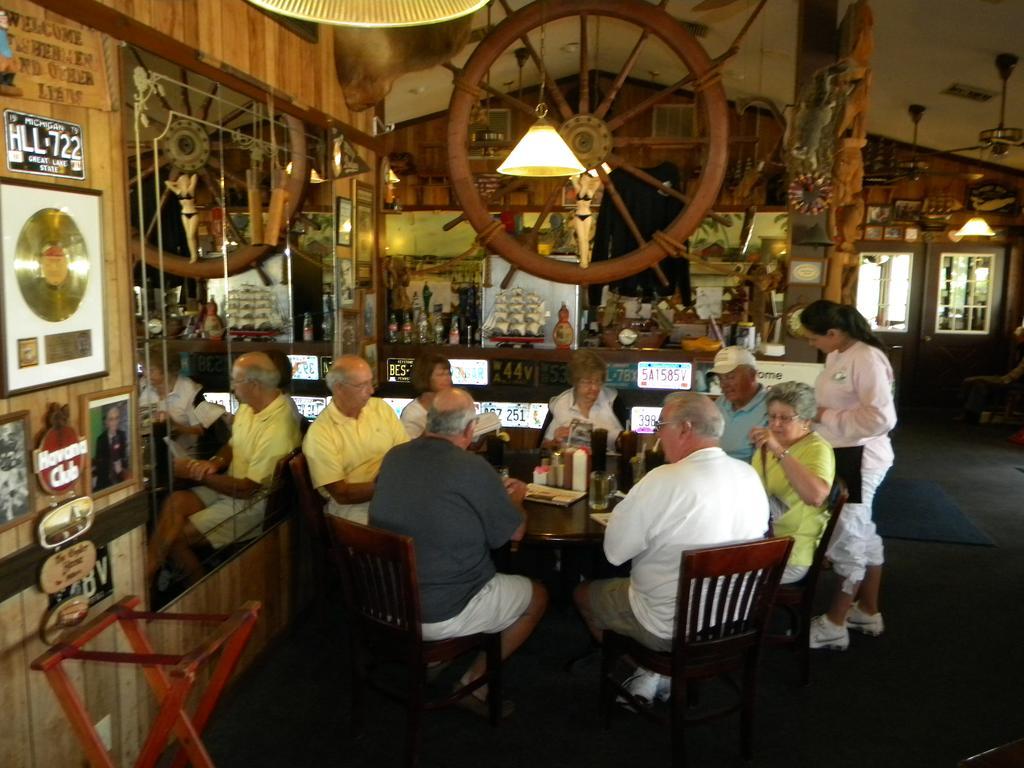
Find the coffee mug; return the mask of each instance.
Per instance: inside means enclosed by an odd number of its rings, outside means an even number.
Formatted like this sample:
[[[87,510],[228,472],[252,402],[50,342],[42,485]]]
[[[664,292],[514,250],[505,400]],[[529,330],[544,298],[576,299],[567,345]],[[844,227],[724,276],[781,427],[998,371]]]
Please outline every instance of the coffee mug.
[[[616,491],[616,478],[615,474],[602,471],[593,471],[590,476],[589,497],[589,507],[593,510],[603,510],[607,508],[609,504],[609,499]]]

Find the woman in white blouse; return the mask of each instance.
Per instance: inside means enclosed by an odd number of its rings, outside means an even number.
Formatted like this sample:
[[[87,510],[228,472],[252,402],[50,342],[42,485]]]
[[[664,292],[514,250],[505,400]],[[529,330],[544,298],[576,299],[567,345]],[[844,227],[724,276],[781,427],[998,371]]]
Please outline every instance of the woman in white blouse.
[[[603,359],[590,349],[580,349],[573,353],[569,365],[570,378],[572,388],[551,399],[549,406],[548,420],[543,440],[543,447],[554,448],[560,447],[568,438],[571,424],[574,419],[592,424],[593,428],[601,428],[608,431],[608,445],[612,446],[623,428],[624,414],[615,390],[605,386],[607,366]]]
[[[422,435],[425,429],[427,413],[437,392],[452,387],[451,365],[447,358],[435,352],[427,352],[419,356],[413,363],[411,382],[418,396],[406,406],[401,413],[400,420],[410,438],[414,439]]]

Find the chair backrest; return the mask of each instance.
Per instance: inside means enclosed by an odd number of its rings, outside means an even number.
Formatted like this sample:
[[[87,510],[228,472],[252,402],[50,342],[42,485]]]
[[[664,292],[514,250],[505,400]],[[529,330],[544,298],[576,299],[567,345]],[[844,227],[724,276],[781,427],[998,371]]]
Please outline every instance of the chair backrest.
[[[808,572],[807,586],[814,587],[820,570],[821,564],[845,504],[848,498],[848,490],[843,480],[836,476],[827,501],[829,512],[829,516],[821,538],[815,549],[811,565]]]
[[[396,642],[410,651],[421,642],[421,617],[414,545],[411,538],[356,523],[333,516],[327,516],[335,557],[340,570],[345,606],[356,622],[365,642],[380,650],[382,645],[390,645],[394,651]]]
[[[309,530],[312,544],[316,551],[314,554],[323,562],[327,560],[329,549],[329,534],[323,510],[326,502],[313,485],[305,455],[300,451],[288,462],[300,510]]]
[[[272,477],[271,485],[266,496],[266,504],[264,510],[263,529],[267,530],[272,524],[283,517],[289,509],[290,501],[294,496],[293,487],[288,469],[290,461],[300,453],[300,448],[297,447],[277,461]]]
[[[692,663],[694,654],[704,652],[710,655],[716,652],[738,653],[748,646],[759,643],[772,602],[793,543],[791,537],[782,537],[682,552],[677,601],[674,652]]]

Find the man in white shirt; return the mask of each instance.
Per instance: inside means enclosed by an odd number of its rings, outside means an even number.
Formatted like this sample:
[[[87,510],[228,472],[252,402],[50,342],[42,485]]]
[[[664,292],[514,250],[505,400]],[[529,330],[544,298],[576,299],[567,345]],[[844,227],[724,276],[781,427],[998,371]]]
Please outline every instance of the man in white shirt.
[[[665,400],[657,426],[667,463],[649,472],[613,510],[604,539],[604,551],[609,562],[616,566],[632,559],[631,577],[585,582],[576,589],[575,602],[594,637],[600,642],[603,630],[610,629],[633,638],[656,650],[671,650],[681,551],[762,537],[767,530],[769,515],[768,501],[762,484],[752,466],[727,456],[718,444],[723,430],[723,417],[709,397],[694,393],[672,393]],[[644,671],[637,674],[629,689],[636,695],[649,699],[668,691],[665,680],[659,690],[659,676]]]

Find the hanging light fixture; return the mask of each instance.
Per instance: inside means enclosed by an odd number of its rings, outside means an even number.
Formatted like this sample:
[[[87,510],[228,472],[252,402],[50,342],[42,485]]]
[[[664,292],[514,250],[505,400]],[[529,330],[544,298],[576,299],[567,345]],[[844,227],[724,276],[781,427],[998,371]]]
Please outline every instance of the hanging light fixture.
[[[249,0],[250,3],[265,10],[303,20],[341,26],[366,27],[398,27],[422,25],[452,20],[472,13],[486,5],[489,0]]]
[[[540,58],[541,72],[538,103],[535,112],[537,120],[513,149],[503,163],[497,168],[497,172],[506,175],[532,177],[549,177],[572,176],[582,173],[585,169],[553,125],[546,118],[548,110],[544,100],[545,75],[543,69],[545,42],[544,26],[542,24]]]
[[[994,237],[996,233],[988,224],[984,218],[980,216],[974,216],[969,219],[960,229],[952,234],[958,240],[964,237]]]

